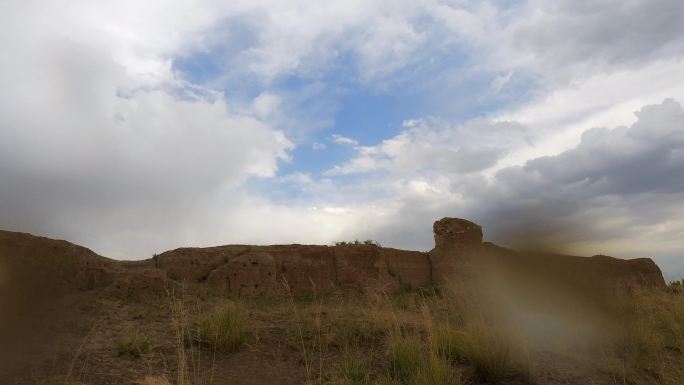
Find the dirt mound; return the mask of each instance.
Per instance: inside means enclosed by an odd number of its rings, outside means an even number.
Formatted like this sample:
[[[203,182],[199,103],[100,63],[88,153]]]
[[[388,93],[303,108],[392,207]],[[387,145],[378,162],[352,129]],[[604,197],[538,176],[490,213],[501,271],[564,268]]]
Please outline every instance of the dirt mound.
[[[278,287],[276,262],[273,256],[264,252],[246,252],[229,260],[224,264],[216,268],[210,272],[207,279],[207,283],[213,288],[221,293],[237,293],[241,295],[249,295],[262,294],[276,291]]]
[[[338,246],[290,245],[253,246],[233,245],[208,248],[184,248],[162,253],[155,258],[158,267],[167,271],[170,279],[187,283],[206,283],[217,290],[252,294],[278,291],[285,288],[284,283],[293,291],[323,291],[335,289],[363,289],[373,287],[395,288],[405,284],[414,287],[431,285],[430,263],[426,253],[385,248],[372,245],[344,245]]]
[[[106,286],[113,281],[117,263],[116,262],[100,256],[88,249],[65,241],[33,236],[29,234],[0,231],[0,270],[3,271],[0,287],[4,291],[13,291],[29,289],[37,295],[57,295],[75,290],[88,290]]]
[[[601,255],[585,257],[537,252],[520,252],[504,248],[488,242],[482,242],[482,230],[480,226],[467,220],[455,218],[444,218],[434,223],[435,248],[429,252],[432,268],[433,282],[438,285],[471,280],[479,280],[485,275],[495,272],[502,278],[512,279],[523,275],[529,281],[542,279],[596,294],[612,292],[616,290],[630,290],[641,287],[666,287],[660,268],[651,259],[643,258],[627,260]]]
[[[233,245],[203,248],[182,248],[165,252],[143,261],[114,261],[98,255],[90,250],[67,242],[0,230],[0,383],[27,384],[39,367],[44,375],[55,367],[71,369],[74,355],[81,354],[90,366],[111,377],[102,383],[131,383],[132,373],[143,373],[146,367],[133,368],[127,357],[115,357],[114,342],[118,336],[136,336],[142,325],[146,325],[160,345],[153,348],[163,352],[157,366],[166,368],[164,358],[174,354],[171,310],[179,297],[187,293],[195,299],[191,306],[200,308],[229,296],[277,295],[246,303],[283,304],[278,296],[287,288],[307,299],[311,292],[332,292],[341,305],[350,298],[378,298],[347,293],[390,291],[400,288],[476,284],[475,289],[495,305],[486,305],[515,319],[528,319],[539,312],[520,312],[526,309],[541,309],[553,314],[564,314],[570,303],[586,304],[585,298],[616,298],[598,294],[649,287],[665,287],[659,267],[649,259],[624,260],[605,256],[583,257],[537,253],[522,253],[484,242],[480,225],[462,219],[444,218],[434,224],[435,248],[429,252],[409,251],[369,245],[279,245],[263,246]],[[269,328],[258,334],[266,352],[242,351],[258,363],[270,356],[278,363],[281,357],[291,357],[291,347],[279,345],[286,336],[295,334],[282,328],[282,313],[267,313],[257,321]],[[234,373],[241,373],[242,366],[230,362],[222,363]],[[285,364],[299,368],[300,359],[292,359]],[[86,340],[90,350],[79,353],[80,346]],[[331,306],[326,312],[333,318],[337,308]],[[536,323],[521,323],[537,332]],[[254,373],[262,373],[261,364],[254,364]],[[267,376],[272,379],[278,371],[274,368]],[[300,378],[280,383],[302,383]]]
[[[515,275],[524,275],[530,277],[543,277],[548,281],[578,288],[588,293],[610,293],[616,291],[629,291],[641,288],[649,288],[666,287],[660,268],[649,258],[641,258],[626,260],[603,255],[597,255],[590,257],[571,256],[538,252],[519,252],[503,248],[486,242],[482,248],[481,256],[485,264]]]
[[[482,228],[473,222],[456,218],[444,218],[434,223],[435,248],[428,253],[379,247],[375,245],[279,245],[263,246],[233,245],[204,248],[180,248],[162,253],[148,260],[135,262],[114,261],[98,255],[88,249],[67,242],[18,233],[0,231],[0,288],[4,293],[15,292],[52,295],[81,290],[106,289],[107,293],[128,297],[146,293],[163,293],[170,284],[204,284],[211,290],[249,295],[276,292],[282,289],[284,281],[294,291],[345,289],[362,290],[380,287],[390,291],[402,286],[416,287],[447,284],[478,277],[483,272],[476,266],[494,263],[510,271],[512,267],[576,285],[599,290],[641,286],[660,287],[665,285],[660,269],[649,259],[624,260],[605,256],[583,257],[560,255],[520,253],[482,242]]]

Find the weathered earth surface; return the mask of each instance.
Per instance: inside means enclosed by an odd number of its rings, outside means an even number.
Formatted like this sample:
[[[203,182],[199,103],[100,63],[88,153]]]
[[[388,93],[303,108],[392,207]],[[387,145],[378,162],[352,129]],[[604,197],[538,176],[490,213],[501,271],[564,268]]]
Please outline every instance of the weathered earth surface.
[[[117,262],[100,256],[86,248],[72,244],[68,242],[33,236],[29,234],[0,231],[0,270],[4,271],[0,276],[0,285],[3,289],[16,288],[23,286],[30,286],[44,294],[56,294],[67,291],[92,289],[109,285],[113,280],[112,274]]]
[[[599,293],[665,286],[661,272],[654,262],[646,258],[626,260],[603,256],[586,257],[518,252],[484,242],[481,226],[463,219],[445,218],[434,223],[435,248],[428,252],[402,250],[371,245],[275,245],[267,246],[233,245],[202,248],[181,248],[164,252],[142,261],[117,261],[103,257],[86,248],[65,241],[0,230],[0,384],[46,383],[28,379],[58,373],[87,372],[100,383],[128,384],[144,372],[150,363],[129,361],[124,357],[112,357],[113,342],[122,335],[136,335],[144,325],[147,334],[161,345],[154,348],[164,353],[154,365],[167,368],[169,354],[174,355],[171,302],[189,288],[199,299],[195,306],[202,306],[229,295],[246,297],[288,294],[386,292],[408,287],[440,287],[470,283],[483,291],[491,290],[493,296],[504,294],[502,301],[519,307],[525,304],[511,302],[511,293],[517,292],[520,298],[533,298],[535,293],[570,288],[575,291],[563,298],[575,299],[577,291],[592,297]],[[263,317],[264,331],[256,334],[265,342],[252,349],[226,358],[225,366],[240,370],[224,374],[227,378],[248,371],[254,383],[266,383],[274,378],[281,378],[281,384],[302,383],[303,378],[282,376],[282,366],[301,367],[292,346],[281,345],[285,332],[281,320],[266,311]],[[265,370],[262,363],[272,358],[273,366]]]
[[[249,295],[278,292],[286,288],[295,292],[308,291],[384,289],[389,291],[402,287],[438,286],[470,279],[477,279],[479,266],[489,267],[493,263],[507,271],[530,271],[570,284],[598,290],[646,286],[657,287],[666,285],[659,268],[652,260],[645,258],[626,260],[606,256],[580,257],[561,255],[520,253],[482,241],[481,226],[463,219],[445,218],[434,223],[435,248],[428,252],[411,251],[368,245],[277,245],[265,246],[233,245],[203,248],[181,248],[165,252],[143,261],[116,261],[98,255],[88,249],[63,241],[33,236],[29,234],[0,231],[0,301],[7,301],[20,295],[55,296],[68,292],[101,289],[106,293],[126,297],[165,292],[172,284],[205,285],[211,290]]]
[[[483,234],[480,226],[465,219],[451,218],[444,218],[434,223],[433,228],[435,247],[429,252],[429,256],[432,268],[432,275],[434,284],[443,285],[470,279],[473,273],[473,263],[482,249],[482,242]]]

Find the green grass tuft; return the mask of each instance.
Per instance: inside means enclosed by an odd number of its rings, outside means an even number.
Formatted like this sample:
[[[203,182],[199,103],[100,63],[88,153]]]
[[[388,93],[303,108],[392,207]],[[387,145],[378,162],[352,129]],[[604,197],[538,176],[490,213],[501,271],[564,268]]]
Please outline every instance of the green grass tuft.
[[[462,383],[461,378],[450,365],[448,361],[435,357],[433,357],[419,367],[417,371],[410,381],[410,385],[458,385]]]
[[[346,350],[343,355],[342,360],[337,367],[333,376],[333,383],[337,384],[362,385],[369,383],[371,369],[368,360],[363,357],[360,353]]]
[[[239,350],[246,338],[246,320],[244,312],[241,306],[233,302],[229,302],[217,310],[201,318],[197,325],[198,329],[197,335],[200,343],[216,350],[230,352]]]
[[[126,340],[122,340],[117,342],[116,347],[117,355],[120,356],[128,354],[136,358],[138,358],[144,354],[151,352],[151,342],[149,338],[145,336],[137,336]]]
[[[417,371],[424,359],[424,355],[420,341],[417,337],[406,337],[398,335],[391,337],[390,341],[389,362],[389,370],[391,377],[403,383],[407,383]]]
[[[431,343],[432,352],[438,357],[449,361],[466,359],[465,357],[468,341],[465,333],[456,329],[447,323],[436,327],[432,332],[430,341]]]
[[[466,330],[464,343],[460,346],[463,350],[458,354],[470,363],[478,380],[483,383],[490,384],[501,384],[514,378],[524,380],[529,377],[529,367],[525,367],[525,363],[514,359],[514,348],[504,333],[499,333],[493,325],[489,325],[483,322],[472,322]]]

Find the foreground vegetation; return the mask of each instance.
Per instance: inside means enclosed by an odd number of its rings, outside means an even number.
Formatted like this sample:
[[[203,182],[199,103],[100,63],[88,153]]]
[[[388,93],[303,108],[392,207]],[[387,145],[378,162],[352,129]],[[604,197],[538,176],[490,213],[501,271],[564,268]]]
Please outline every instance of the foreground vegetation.
[[[329,294],[324,295],[291,293],[270,298],[219,298],[189,293],[170,295],[170,325],[176,337],[173,350],[164,352],[163,341],[152,340],[146,335],[123,336],[111,345],[120,359],[149,361],[156,354],[175,357],[164,368],[146,363],[148,375],[135,381],[149,385],[199,385],[225,383],[218,378],[226,373],[237,376],[240,369],[229,368],[231,356],[252,357],[257,361],[286,350],[282,375],[288,375],[292,382],[314,385],[426,385],[497,384],[649,384],[684,385],[684,294],[677,284],[668,289],[636,292],[612,297],[608,300],[592,298],[578,304],[549,301],[525,302],[506,291],[504,296],[478,291],[447,289],[401,290],[392,294],[383,293]]]

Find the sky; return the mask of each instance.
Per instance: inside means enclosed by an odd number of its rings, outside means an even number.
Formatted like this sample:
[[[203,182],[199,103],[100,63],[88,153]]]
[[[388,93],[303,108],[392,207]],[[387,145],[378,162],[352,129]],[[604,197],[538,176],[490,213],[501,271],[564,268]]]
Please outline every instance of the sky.
[[[669,279],[684,277],[684,2],[676,0],[387,1],[383,0],[311,1],[300,0],[86,1],[11,0],[0,3],[0,192],[0,228],[70,240],[114,259],[140,259],[173,247],[244,243],[330,243],[341,240],[374,239],[386,246],[419,250],[432,249],[432,222],[445,216],[467,218],[482,225],[486,239],[509,246],[539,245],[574,254],[654,258]]]

